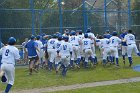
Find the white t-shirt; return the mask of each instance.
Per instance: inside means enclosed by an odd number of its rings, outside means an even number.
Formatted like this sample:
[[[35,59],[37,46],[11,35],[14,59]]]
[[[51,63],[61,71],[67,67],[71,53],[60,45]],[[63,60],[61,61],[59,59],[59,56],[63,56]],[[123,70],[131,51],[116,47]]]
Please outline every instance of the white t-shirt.
[[[41,41],[40,40],[36,40],[36,41],[38,45],[39,50],[42,50],[43,49],[43,45]]]
[[[135,36],[132,34],[127,34],[126,36],[125,34],[124,40],[126,40],[126,44],[128,45],[129,44],[135,44],[136,43],[135,40]]]
[[[0,49],[0,53],[2,56],[1,64],[2,63],[7,63],[15,65],[15,61],[20,59],[19,50],[14,46],[9,45],[7,46],[6,46]]]

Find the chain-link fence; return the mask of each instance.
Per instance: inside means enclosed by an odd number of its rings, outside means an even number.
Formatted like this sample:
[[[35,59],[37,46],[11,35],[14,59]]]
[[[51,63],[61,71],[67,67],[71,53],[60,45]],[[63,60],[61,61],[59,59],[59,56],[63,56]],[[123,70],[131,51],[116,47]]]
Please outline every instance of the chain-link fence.
[[[97,34],[101,34],[105,32],[104,31],[108,30],[111,32],[115,30],[121,33],[121,29],[126,28],[134,30],[134,32],[138,39],[140,38],[139,35],[139,30],[140,24],[139,19],[138,21],[140,15],[139,0],[0,0],[0,38],[2,42],[6,43],[8,38],[12,36],[16,37],[19,45],[20,44],[25,40],[23,39],[28,37],[32,34],[40,34],[44,33],[48,34],[52,34],[56,32],[60,32],[62,33],[66,28],[75,30],[80,29],[82,29],[84,33],[88,27],[92,28],[93,33]]]

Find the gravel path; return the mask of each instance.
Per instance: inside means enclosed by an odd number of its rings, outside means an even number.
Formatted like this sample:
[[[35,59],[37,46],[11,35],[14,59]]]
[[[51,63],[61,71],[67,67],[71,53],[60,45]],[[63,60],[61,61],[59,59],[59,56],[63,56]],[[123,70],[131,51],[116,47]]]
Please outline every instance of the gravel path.
[[[103,86],[117,84],[127,83],[140,82],[140,77],[135,77],[137,78],[123,79],[117,80],[107,81],[95,82],[91,83],[77,84],[65,86],[53,87],[39,88],[32,89],[26,90],[18,90],[12,91],[9,93],[37,93],[50,92],[59,91],[70,90],[74,89],[87,88],[92,87]]]

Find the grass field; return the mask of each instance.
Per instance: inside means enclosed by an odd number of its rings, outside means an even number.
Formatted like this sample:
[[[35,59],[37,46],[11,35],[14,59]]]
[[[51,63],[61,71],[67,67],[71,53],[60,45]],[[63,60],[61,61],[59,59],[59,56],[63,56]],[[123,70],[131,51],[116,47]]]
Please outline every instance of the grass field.
[[[103,68],[100,64],[95,68],[83,69],[77,70],[79,69],[73,70],[69,70],[66,78],[59,76],[61,75],[56,75],[54,71],[53,72],[49,72],[45,70],[40,70],[40,72],[39,73],[35,73],[31,76],[28,76],[28,69],[26,68],[17,68],[16,71],[15,85],[14,85],[13,89],[25,89],[38,88],[42,87],[40,88],[51,86],[67,85],[81,83],[93,82],[97,81],[112,80],[120,79],[125,78],[136,77],[140,76],[140,73],[138,72],[133,71],[131,68],[128,68],[128,64],[127,63],[127,67],[124,67],[121,61],[120,59],[120,63],[121,67],[122,68],[118,69],[113,66],[109,66],[105,68]],[[134,63],[133,65],[139,64],[139,62],[140,58],[136,57],[134,59]],[[5,86],[0,83],[0,90],[3,90]]]
[[[136,82],[138,83],[134,83],[122,84],[115,85],[105,86],[100,87],[88,88],[79,89],[75,90],[65,91],[51,92],[52,93],[139,93],[140,91],[140,82]]]

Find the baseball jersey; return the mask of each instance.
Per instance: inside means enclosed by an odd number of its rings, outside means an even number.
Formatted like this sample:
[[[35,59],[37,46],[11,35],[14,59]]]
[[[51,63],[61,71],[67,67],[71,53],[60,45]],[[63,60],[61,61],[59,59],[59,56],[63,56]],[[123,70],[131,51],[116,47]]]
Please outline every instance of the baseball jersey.
[[[20,59],[19,50],[14,46],[9,45],[7,46],[6,46],[2,48],[1,47],[0,53],[2,56],[1,64],[2,63],[12,64],[15,65],[15,61]]]
[[[39,45],[37,46],[40,50],[43,49],[43,45],[41,41],[40,40],[36,40],[36,43]]]
[[[125,35],[127,35],[127,33],[122,33],[120,36],[121,39],[124,39]],[[122,42],[122,44],[121,42],[122,46],[127,46],[126,42]]]
[[[36,57],[37,55],[36,47],[38,47],[38,45],[34,40],[30,40],[25,46],[26,49],[27,47],[28,53],[28,57]]]
[[[135,36],[132,34],[127,34],[127,36],[126,34],[124,38],[126,41],[127,45],[131,44],[135,44],[136,43],[135,40]]]
[[[68,42],[63,42],[60,46],[58,50],[59,50],[62,55],[70,55],[70,52],[72,52],[72,45]]]
[[[95,38],[95,35],[94,34],[90,32],[91,33],[87,33],[89,37],[94,38]]]
[[[109,39],[105,38],[100,40],[102,48],[109,48],[110,47],[109,44]]]
[[[79,40],[78,36],[71,36],[69,39],[69,43],[71,43],[73,45],[79,45],[80,39]]]
[[[83,49],[91,49],[92,40],[88,38],[84,38],[86,39],[83,39],[82,44],[83,42]]]
[[[56,42],[55,43],[55,49],[58,50],[59,49],[61,45],[64,41],[58,41]]]
[[[119,45],[120,42],[121,44],[121,39],[116,36],[112,36],[109,40],[110,40],[110,46],[113,47],[111,46],[118,47]]]
[[[57,39],[50,39],[47,43],[47,49],[55,49],[55,44],[57,41]]]

